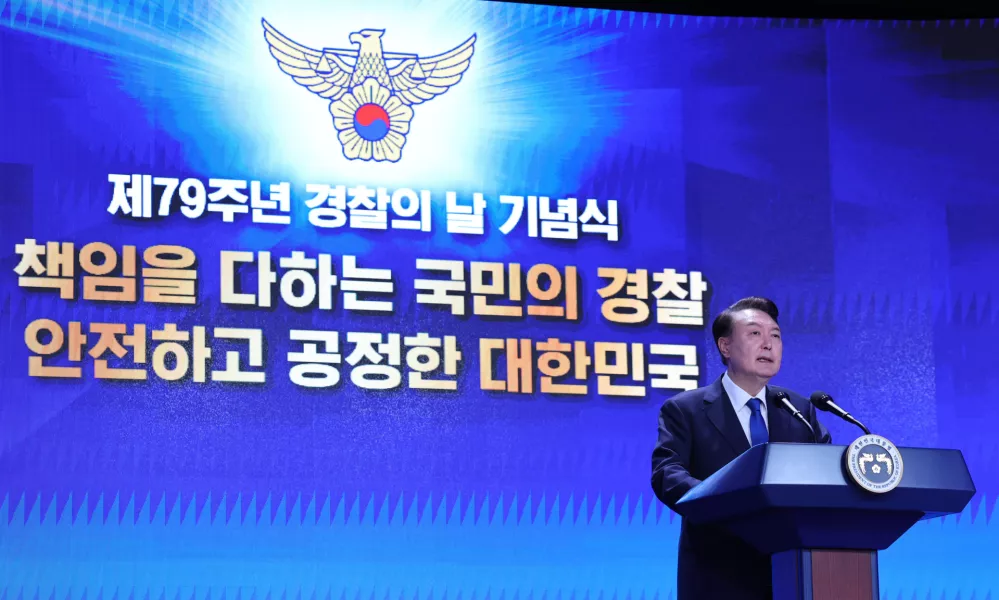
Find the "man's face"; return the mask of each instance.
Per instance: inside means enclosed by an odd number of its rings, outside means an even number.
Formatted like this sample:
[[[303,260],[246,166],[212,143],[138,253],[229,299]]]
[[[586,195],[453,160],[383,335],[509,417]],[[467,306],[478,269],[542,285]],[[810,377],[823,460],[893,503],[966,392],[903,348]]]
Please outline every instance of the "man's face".
[[[719,349],[728,361],[728,368],[735,373],[768,380],[779,371],[782,355],[782,342],[780,328],[774,320],[764,312],[756,309],[745,309],[734,314],[733,330],[729,338],[719,338]]]

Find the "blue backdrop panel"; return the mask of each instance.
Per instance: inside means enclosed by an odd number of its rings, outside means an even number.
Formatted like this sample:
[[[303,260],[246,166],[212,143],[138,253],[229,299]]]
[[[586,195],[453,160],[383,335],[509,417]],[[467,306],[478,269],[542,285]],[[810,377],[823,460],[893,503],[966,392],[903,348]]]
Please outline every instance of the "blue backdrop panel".
[[[993,21],[907,23],[708,18],[466,2],[3,2],[0,6],[0,195],[2,201],[0,304],[0,593],[6,598],[206,599],[667,598],[674,592],[678,519],[656,501],[648,482],[659,406],[685,386],[708,384],[723,372],[710,335],[710,319],[745,294],[770,295],[780,306],[786,353],[777,382],[807,394],[820,388],[897,444],[963,450],[979,491],[964,514],[918,525],[880,558],[884,598],[981,598],[998,589],[999,529],[990,521],[999,485],[993,424],[999,419],[996,369],[999,176],[991,147],[999,134],[999,34]],[[288,270],[327,256],[337,284],[317,279],[316,301],[292,307],[310,284],[281,282]],[[459,310],[424,301],[418,279],[448,279],[423,261],[454,269]],[[435,359],[419,350],[421,332],[447,348],[430,378],[452,382],[454,389],[423,389],[410,378]],[[338,357],[312,360],[313,377],[338,373],[329,387],[309,387],[294,373],[304,342]],[[194,279],[157,270],[155,247],[179,246],[193,258]],[[563,220],[532,209],[534,196],[576,205]],[[836,444],[852,441],[858,430],[823,414]],[[216,196],[222,179],[244,182],[242,203]],[[570,367],[554,381],[582,393],[553,392],[544,378],[563,361]],[[271,306],[240,305],[240,296],[267,288]],[[115,281],[87,278],[132,276],[135,299]],[[519,314],[483,314],[484,298]],[[169,357],[165,345],[178,336],[186,359]],[[110,379],[103,368],[133,369],[133,379]],[[164,292],[195,294],[191,303],[163,301]],[[261,252],[274,264],[275,282],[268,285]],[[615,268],[634,274],[614,292]],[[191,350],[202,331],[208,357]],[[243,379],[218,374],[239,363]],[[489,296],[503,278],[507,297]],[[391,366],[366,384],[363,373]]]

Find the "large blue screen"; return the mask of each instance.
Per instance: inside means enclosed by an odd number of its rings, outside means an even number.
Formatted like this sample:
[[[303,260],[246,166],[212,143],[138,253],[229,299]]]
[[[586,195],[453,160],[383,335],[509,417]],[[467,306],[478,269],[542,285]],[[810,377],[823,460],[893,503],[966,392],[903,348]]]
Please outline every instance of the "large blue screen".
[[[709,331],[712,317],[739,297],[762,294],[778,302],[785,362],[774,382],[805,394],[822,389],[895,444],[961,449],[979,490],[963,514],[918,524],[880,557],[883,598],[979,598],[999,590],[999,528],[990,522],[999,489],[997,323],[999,308],[999,168],[999,34],[994,21],[872,22],[706,18],[474,2],[203,0],[112,2],[0,1],[0,332],[0,598],[16,599],[287,600],[666,598],[675,593],[678,518],[656,500],[648,481],[659,407],[677,392],[713,382],[723,371]],[[834,443],[849,444],[859,431],[823,412]]]

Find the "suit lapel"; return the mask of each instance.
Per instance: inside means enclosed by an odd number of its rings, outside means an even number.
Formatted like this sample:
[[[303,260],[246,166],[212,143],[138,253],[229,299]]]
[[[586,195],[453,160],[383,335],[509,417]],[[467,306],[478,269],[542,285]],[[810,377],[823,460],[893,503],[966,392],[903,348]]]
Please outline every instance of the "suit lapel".
[[[738,455],[749,449],[750,445],[729,398],[719,377],[709,389],[705,399],[704,409],[708,418]]]

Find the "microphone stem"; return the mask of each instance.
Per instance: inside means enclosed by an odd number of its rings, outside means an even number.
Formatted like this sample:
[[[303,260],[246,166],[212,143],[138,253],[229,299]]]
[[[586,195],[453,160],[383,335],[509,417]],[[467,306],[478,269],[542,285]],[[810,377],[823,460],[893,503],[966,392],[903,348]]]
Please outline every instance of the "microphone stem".
[[[813,442],[817,442],[816,434],[813,428],[806,418],[798,412],[798,416],[802,423],[804,423],[811,433]]]
[[[853,417],[848,413],[845,415],[845,419],[861,428],[865,433],[867,435],[871,435],[870,430],[863,424],[858,420]]]
[[[799,411],[794,411],[793,416],[795,417],[807,427],[811,433],[812,439],[813,442],[817,442],[817,437],[813,427],[811,425],[806,417]]]

